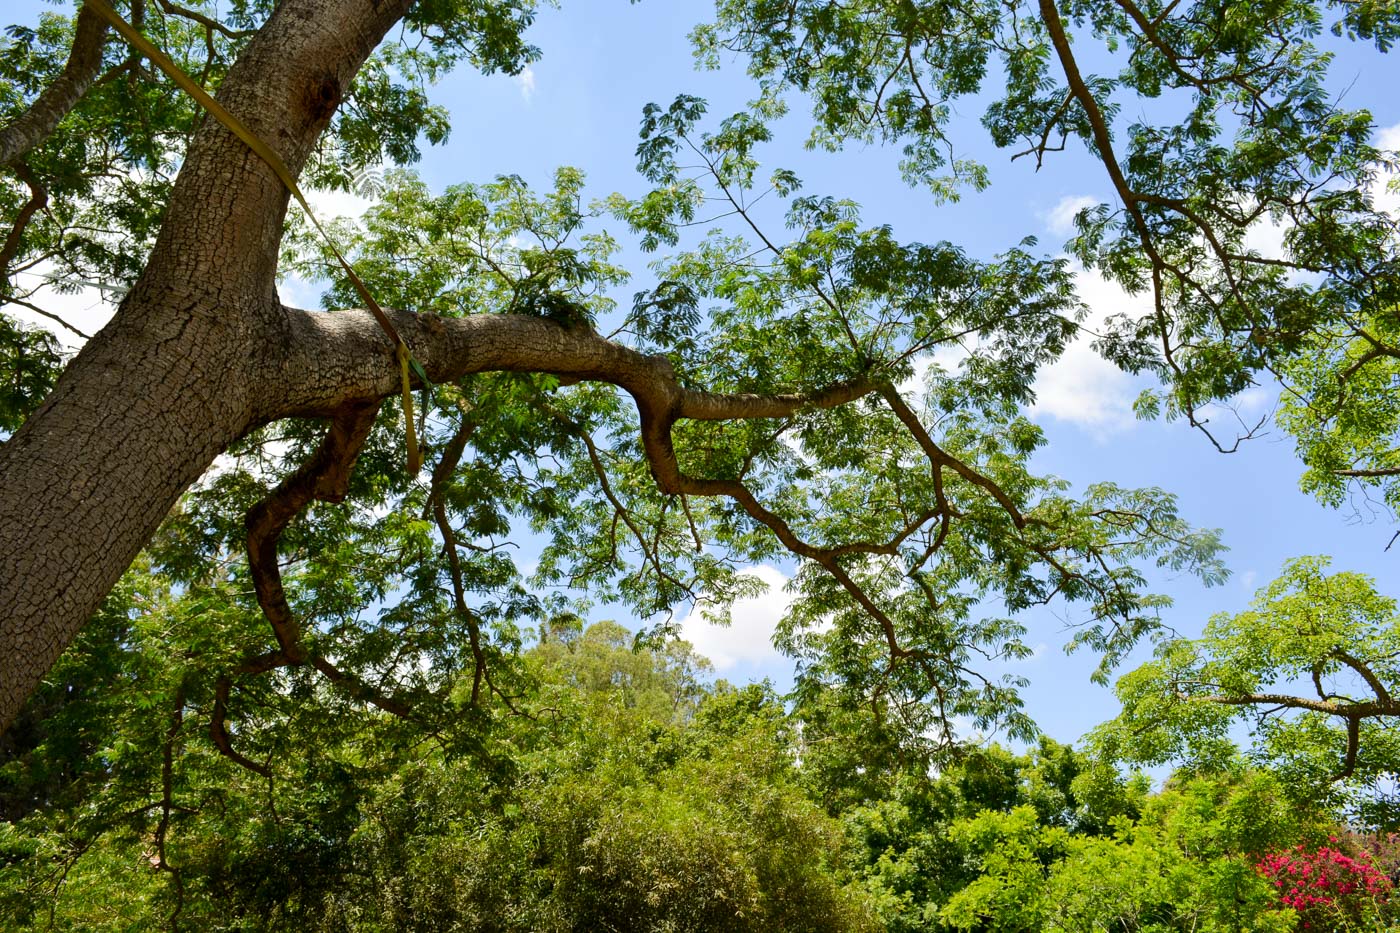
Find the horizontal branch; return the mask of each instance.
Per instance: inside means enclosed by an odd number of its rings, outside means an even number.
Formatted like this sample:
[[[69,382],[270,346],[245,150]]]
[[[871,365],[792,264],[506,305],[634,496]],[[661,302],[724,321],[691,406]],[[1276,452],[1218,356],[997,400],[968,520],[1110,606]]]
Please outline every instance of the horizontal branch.
[[[1312,711],[1347,719],[1400,716],[1400,704],[1378,700],[1359,703],[1340,703],[1323,700],[1314,700],[1286,694],[1253,693],[1249,694],[1221,694],[1201,696],[1195,698],[1215,704],[1234,706],[1260,706],[1267,705]]]
[[[847,380],[810,394],[721,394],[683,387],[671,363],[663,356],[646,354],[607,339],[586,328],[570,328],[545,319],[519,314],[480,314],[454,318],[385,310],[434,383],[448,383],[477,372],[546,373],[570,382],[593,381],[615,385],[631,394],[642,413],[667,420],[731,420],[788,417],[804,409],[836,407],[867,395],[876,389],[875,381]],[[313,312],[287,308],[283,311],[289,331],[272,342],[282,350],[275,373],[280,384],[268,387],[265,410],[256,415],[263,422],[294,416],[331,416],[345,406],[388,397],[399,391],[398,372],[392,349],[369,314],[363,311]]]
[[[1355,469],[1337,470],[1333,471],[1334,475],[1357,478],[1374,478],[1400,475],[1400,467],[1394,467],[1390,468],[1366,469]]]

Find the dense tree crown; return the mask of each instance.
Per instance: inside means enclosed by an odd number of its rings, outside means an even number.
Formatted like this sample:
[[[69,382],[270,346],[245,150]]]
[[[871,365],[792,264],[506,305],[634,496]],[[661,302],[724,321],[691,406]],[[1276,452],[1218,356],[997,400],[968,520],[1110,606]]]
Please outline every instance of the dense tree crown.
[[[454,68],[517,73],[542,53],[530,43],[535,0],[128,2],[115,9],[271,146],[307,188],[371,192],[374,206],[332,233],[422,366],[414,412],[427,463],[407,472],[394,350],[271,169],[81,3],[9,30],[0,51],[0,915],[17,928],[249,928],[1249,930],[1390,922],[1394,844],[1352,830],[1395,829],[1400,628],[1394,601],[1363,576],[1300,557],[1242,613],[1214,616],[1197,639],[1164,629],[1158,568],[1217,584],[1226,574],[1219,533],[1184,521],[1172,491],[1097,481],[1080,490],[1032,465],[1046,435],[1028,415],[1037,377],[1087,331],[1075,270],[1090,270],[1146,301],[1094,330],[1095,351],[1154,384],[1135,403],[1141,417],[1180,419],[1224,451],[1241,444],[1204,414],[1254,385],[1282,392],[1276,423],[1296,441],[1304,488],[1335,507],[1357,492],[1400,507],[1400,237],[1374,196],[1397,160],[1328,70],[1360,43],[1388,53],[1400,27],[1395,3],[720,0],[692,37],[701,66],[746,68],[754,101],[729,116],[684,93],[641,112],[635,185],[607,195],[566,166],[541,190],[512,175],[432,189],[410,167],[451,129],[431,86]],[[980,256],[956,242],[907,242],[838,193],[814,193],[766,154],[802,115],[814,149],[897,146],[910,195],[932,204],[979,196],[991,179],[960,133],[1050,171],[1066,149],[1090,157],[1114,199],[1079,210],[1066,256],[1027,238]],[[1028,656],[1026,614],[1047,606],[1077,619],[1068,648],[1095,653],[1102,684],[1147,640],[1154,659],[1116,682],[1124,710],[1077,751],[1042,738],[1002,662]],[[757,584],[742,568],[765,561],[796,568],[777,641],[799,664],[793,693],[717,683],[675,630],[677,613],[702,602],[720,617]],[[96,287],[120,298],[111,323],[89,335],[43,306],[46,291]],[[285,274],[328,282],[322,310],[284,306],[275,286]],[[1304,864],[1336,886],[1320,902],[1278,893]],[[1179,765],[1159,793],[1115,764]],[[600,603],[635,616],[638,632],[588,619]],[[72,357],[21,309],[85,341]],[[1283,232],[1279,253],[1260,253],[1249,234],[1270,223]],[[1018,755],[980,742],[993,732],[1030,750]],[[622,264],[631,244],[650,254],[645,269]]]

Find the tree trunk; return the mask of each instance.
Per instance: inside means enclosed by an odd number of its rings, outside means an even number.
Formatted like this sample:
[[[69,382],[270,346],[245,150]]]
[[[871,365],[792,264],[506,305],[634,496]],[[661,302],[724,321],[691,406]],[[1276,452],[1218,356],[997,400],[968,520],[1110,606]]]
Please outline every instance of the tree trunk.
[[[275,269],[288,195],[267,166],[215,121],[206,120],[190,146],[148,265],[114,318],[70,364],[52,395],[0,450],[0,731],[8,728],[26,698],[98,606],[180,496],[233,440],[281,409],[279,339],[289,333],[286,315],[276,298]],[[251,42],[222,85],[218,98],[299,170],[359,67],[408,6],[408,0],[285,0]]]

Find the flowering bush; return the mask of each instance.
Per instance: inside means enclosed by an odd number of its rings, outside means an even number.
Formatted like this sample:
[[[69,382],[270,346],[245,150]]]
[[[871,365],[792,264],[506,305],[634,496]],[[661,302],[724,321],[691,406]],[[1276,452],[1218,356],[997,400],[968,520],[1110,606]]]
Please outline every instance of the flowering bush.
[[[1394,886],[1390,878],[1373,864],[1371,855],[1363,849],[1353,856],[1331,845],[1311,850],[1300,844],[1291,851],[1267,855],[1256,864],[1256,869],[1278,889],[1281,902],[1298,912],[1303,929],[1332,930],[1353,929],[1355,924],[1380,924],[1389,910],[1389,896]]]
[[[1400,884],[1400,833],[1367,833],[1347,832],[1346,839],[1351,847],[1363,851],[1369,856],[1371,864],[1382,872],[1395,884]]]

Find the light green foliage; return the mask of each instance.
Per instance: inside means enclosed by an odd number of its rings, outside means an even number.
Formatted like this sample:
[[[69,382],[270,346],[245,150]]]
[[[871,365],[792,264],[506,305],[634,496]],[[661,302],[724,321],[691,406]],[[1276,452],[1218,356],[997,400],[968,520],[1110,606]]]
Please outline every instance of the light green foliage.
[[[652,650],[633,650],[634,635],[614,622],[596,622],[580,632],[575,621],[563,616],[546,625],[547,634],[530,653],[531,664],[538,666],[543,689],[563,703],[579,700],[618,704],[640,716],[659,722],[681,724],[690,719],[696,706],[708,693],[706,682],[712,667],[707,660],[694,654],[686,641],[669,640]]]
[[[1068,839],[1106,834],[1117,821],[1137,817],[1145,803],[1146,785],[1140,779],[1125,780],[1111,768],[1091,761],[1068,747],[1044,738],[1029,754],[1016,756],[998,747],[970,750],[953,761],[932,780],[909,768],[886,768],[885,781],[867,789],[863,800],[838,803],[854,848],[852,857],[856,872],[873,894],[884,926],[891,931],[925,930],[989,912],[988,904],[997,904],[1007,928],[1036,929],[1043,894],[1027,873],[1042,875],[1042,854],[1048,864],[1051,851],[1062,854]],[[821,779],[830,772],[815,769],[811,779]]]
[[[854,871],[870,892],[884,928],[891,931],[961,930],[1035,931],[1048,930],[1224,931],[1293,930],[1293,913],[1281,910],[1272,888],[1253,868],[1261,855],[1326,838],[1335,815],[1312,805],[1301,805],[1277,777],[1236,763],[1210,775],[1176,776],[1158,793],[1150,793],[1144,776],[1124,777],[1105,762],[1045,739],[1024,756],[994,747],[969,752],[931,778],[906,772],[890,778],[861,804],[842,804]]]
[[[1255,772],[1185,781],[1143,800],[1143,813],[1134,821],[1125,816],[1114,817],[1112,835],[1072,835],[1061,827],[1043,823],[1032,808],[1024,805],[1008,812],[990,811],[953,825],[951,834],[979,875],[946,903],[939,915],[953,929],[1077,931],[1085,930],[1190,931],[1286,931],[1296,928],[1292,911],[1279,910],[1272,887],[1256,873],[1253,864],[1259,853],[1289,845],[1305,831],[1294,805],[1277,781]]]
[[[1278,371],[1286,386],[1278,417],[1279,423],[1295,437],[1299,456],[1307,468],[1302,479],[1302,487],[1333,507],[1344,503],[1348,489],[1377,490],[1391,510],[1400,510],[1400,397],[1400,310],[1393,304],[1364,316],[1355,328],[1331,328],[1311,333],[1306,340],[1307,352],[1283,363]]]
[[[1158,647],[1156,659],[1120,679],[1116,690],[1125,707],[1120,718],[1100,728],[1097,743],[1111,754],[1132,761],[1151,764],[1180,759],[1202,768],[1214,767],[1233,754],[1230,726],[1241,719],[1251,725],[1254,758],[1280,773],[1302,799],[1315,801],[1353,793],[1370,818],[1388,822],[1385,797],[1368,800],[1378,781],[1384,786],[1400,769],[1394,693],[1400,686],[1400,622],[1394,599],[1377,593],[1374,581],[1354,573],[1326,574],[1327,560],[1308,557],[1290,562],[1280,577],[1259,592],[1249,611],[1213,616],[1200,639],[1166,641]]]
[[[996,931],[1045,929],[1049,904],[1042,888],[1045,863],[1055,861],[1067,840],[1063,829],[1037,827],[1034,810],[1022,806],[1008,813],[989,811],[950,828],[952,842],[963,849],[973,862],[976,877],[952,897],[939,913],[940,918],[958,930],[984,928]]]
[[[627,281],[627,272],[609,262],[618,245],[606,231],[587,229],[599,212],[583,206],[584,176],[576,169],[562,168],[555,173],[553,190],[538,196],[519,177],[503,176],[486,185],[457,185],[435,197],[415,174],[397,170],[387,174],[378,200],[368,209],[361,227],[343,227],[339,241],[356,256],[356,270],[385,305],[455,316],[467,313],[546,313],[537,306],[548,297],[578,305],[586,316],[583,325],[612,308],[607,289]],[[288,267],[309,276],[321,276],[332,259],[312,231],[300,229],[287,252]],[[344,307],[357,299],[353,287],[341,278],[323,298],[327,308]]]
[[[504,785],[474,788],[481,770],[471,761],[426,765],[381,790],[381,803],[356,837],[356,857],[374,872],[402,864],[401,873],[376,888],[340,890],[331,902],[326,928],[405,924],[434,929],[553,930],[865,929],[860,893],[844,889],[831,873],[840,841],[834,825],[797,792],[783,737],[782,711],[762,689],[697,691],[676,665],[680,652],[633,652],[605,622],[569,639],[547,641],[527,657],[555,687],[544,688],[559,708],[535,724],[516,723],[517,769]],[[637,678],[679,684],[678,693],[657,692],[666,702],[648,706],[634,689]]]
[[[857,695],[924,696],[937,683],[941,705],[935,713],[895,701],[906,741],[917,746],[957,715],[1028,738],[1035,730],[1019,707],[1015,679],[983,680],[975,657],[1014,658],[1026,654],[1018,612],[1055,600],[1081,604],[1088,619],[1072,643],[1102,652],[1104,677],[1123,651],[1156,626],[1163,598],[1147,591],[1140,561],[1187,570],[1214,584],[1224,577],[1216,534],[1191,528],[1177,515],[1174,498],[1161,490],[1126,490],[1104,482],[1076,495],[1060,480],[1031,473],[1028,462],[1044,436],[1022,413],[1038,370],[1056,358],[1076,332],[1079,309],[1065,262],[1034,258],[1029,240],[984,263],[950,243],[900,243],[889,228],[863,226],[857,205],[831,197],[791,196],[782,232],[768,228],[756,203],[766,194],[799,190],[797,176],[780,168],[761,180],[755,169],[769,134],[763,102],[704,131],[704,102],[683,95],[667,107],[647,107],[638,148],[639,171],[659,187],[641,203],[614,196],[607,204],[652,246],[678,244],[699,203],[721,203],[732,217],[693,246],[652,264],[664,287],[639,296],[636,315],[658,307],[673,318],[664,340],[643,325],[633,328],[644,348],[664,353],[693,382],[714,390],[759,393],[815,390],[842,381],[887,380],[909,395],[908,376],[932,351],[966,347],[966,358],[952,371],[929,365],[908,411],[930,430],[928,445],[918,440],[893,402],[874,399],[767,423],[690,422],[675,428],[680,465],[689,476],[720,480],[737,476],[797,538],[816,547],[894,541],[894,547],[853,548],[841,560],[845,581],[814,561],[802,564],[793,586],[797,599],[778,633],[783,646],[806,661],[805,676],[824,684],[843,683]],[[740,508],[722,501],[703,508],[714,537],[745,561],[769,560],[785,551],[777,536]],[[927,469],[929,443],[966,469]],[[889,665],[893,644],[909,656]]]

